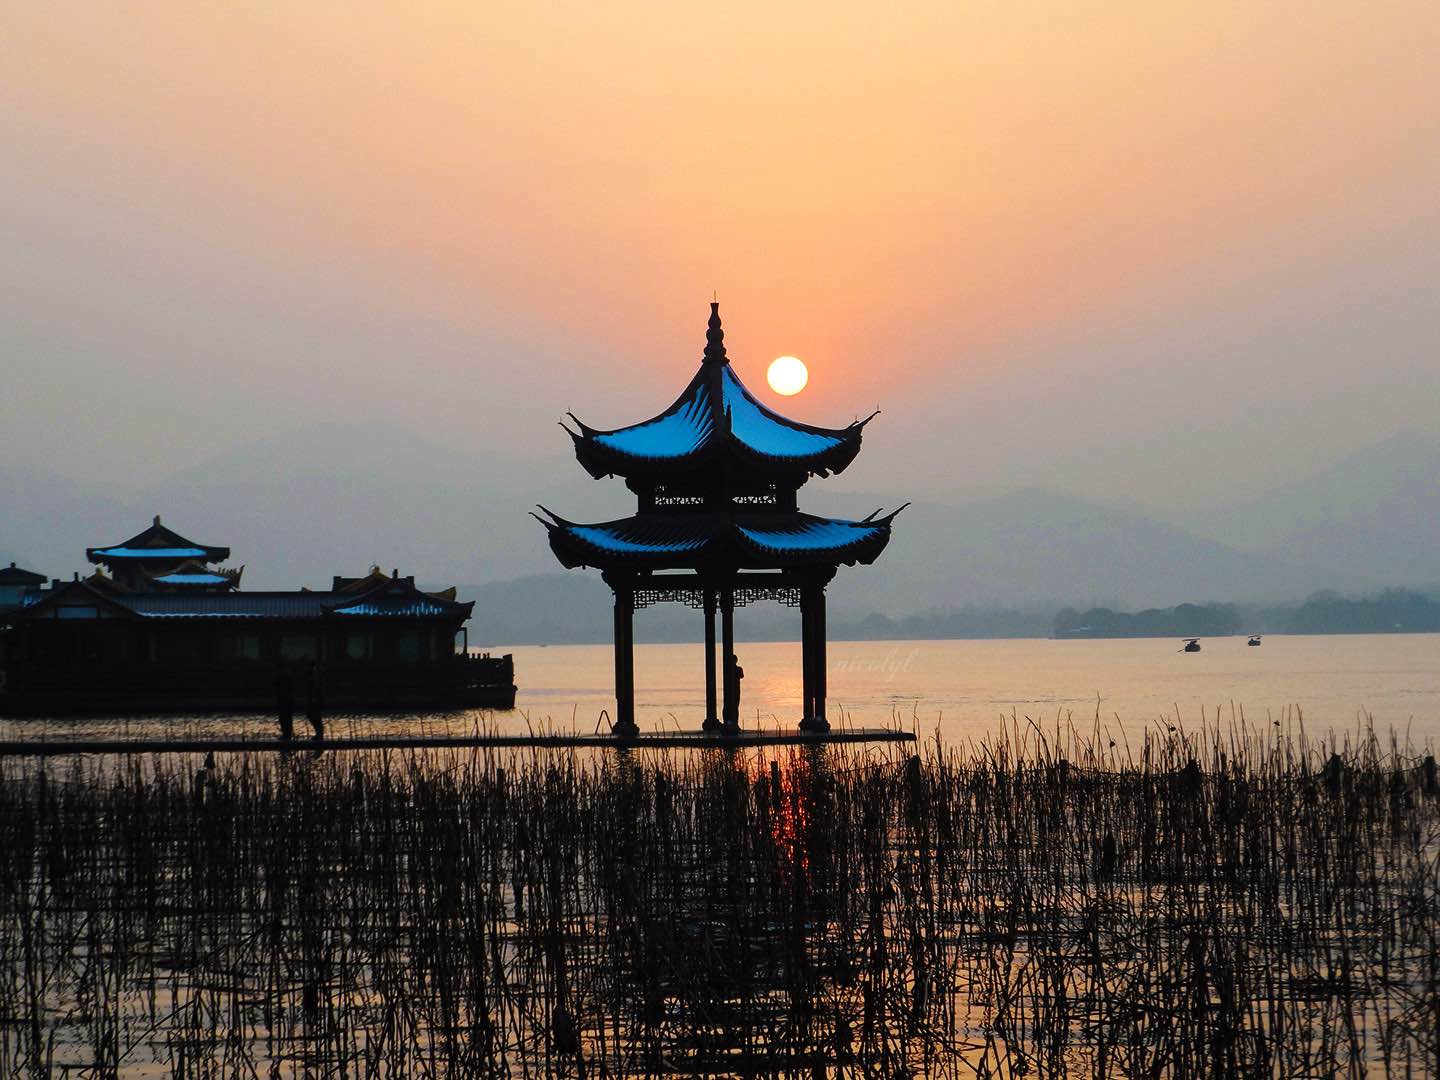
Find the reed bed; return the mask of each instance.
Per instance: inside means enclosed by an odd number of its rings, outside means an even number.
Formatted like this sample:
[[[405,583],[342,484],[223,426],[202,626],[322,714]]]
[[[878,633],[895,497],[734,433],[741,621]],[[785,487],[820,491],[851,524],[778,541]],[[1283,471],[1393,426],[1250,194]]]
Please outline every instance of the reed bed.
[[[1022,722],[982,745],[925,744],[922,752],[830,750],[763,755],[636,752],[516,754],[477,751],[186,758],[0,762],[0,1076],[803,1076],[1423,1076],[1440,1074],[1440,793],[1434,759],[1363,730],[1344,740],[1307,740],[1302,728],[1213,724],[1197,732],[1158,729],[1136,746]]]

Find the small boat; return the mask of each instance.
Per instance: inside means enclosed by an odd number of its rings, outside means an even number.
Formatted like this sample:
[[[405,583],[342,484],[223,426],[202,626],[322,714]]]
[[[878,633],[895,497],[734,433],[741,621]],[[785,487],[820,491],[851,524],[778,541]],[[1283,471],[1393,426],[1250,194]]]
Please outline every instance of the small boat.
[[[1247,646],[1257,647],[1261,645],[1261,635],[1258,634],[1250,636],[1247,642]]]
[[[1201,647],[1198,639],[1185,639],[1185,643],[1181,651],[1192,653],[1201,651]]]

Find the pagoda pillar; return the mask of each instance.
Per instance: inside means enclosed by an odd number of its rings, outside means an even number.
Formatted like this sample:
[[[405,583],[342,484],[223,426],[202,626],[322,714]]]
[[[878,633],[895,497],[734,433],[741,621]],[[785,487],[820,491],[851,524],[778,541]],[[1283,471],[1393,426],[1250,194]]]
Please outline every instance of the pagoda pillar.
[[[739,719],[739,690],[738,681],[735,677],[734,642],[734,599],[732,589],[727,587],[721,591],[720,599],[722,630],[722,670],[724,674],[723,727],[733,730],[738,729]]]
[[[800,727],[802,731],[822,732],[830,730],[826,717],[826,624],[824,583],[816,581],[801,585],[802,668],[803,700]]]
[[[800,592],[802,663],[802,703],[800,725],[802,732],[810,729],[814,713],[813,644],[813,607],[812,598],[813,588],[808,585],[803,585]]]
[[[830,731],[830,726],[826,717],[827,675],[827,641],[825,588],[822,583],[814,588],[812,624],[812,685],[814,701],[812,723],[814,730],[821,732]]]
[[[702,729],[706,731],[715,731],[721,727],[717,704],[716,653],[716,636],[715,619],[717,603],[716,589],[706,587],[703,594],[705,626],[705,713]]]
[[[615,597],[614,614],[615,683],[616,691],[616,716],[613,730],[616,735],[628,737],[639,733],[634,714],[633,633],[634,594],[631,586],[617,584],[614,588]]]

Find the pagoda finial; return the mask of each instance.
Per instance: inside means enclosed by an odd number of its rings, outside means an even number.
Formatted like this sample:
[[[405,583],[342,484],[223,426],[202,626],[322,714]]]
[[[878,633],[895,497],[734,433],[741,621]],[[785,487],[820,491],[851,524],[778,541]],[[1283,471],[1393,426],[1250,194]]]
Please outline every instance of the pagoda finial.
[[[706,362],[721,363],[727,362],[726,352],[723,341],[724,335],[718,309],[718,301],[712,301],[710,305],[711,309],[707,327],[706,340],[707,342],[703,357]]]

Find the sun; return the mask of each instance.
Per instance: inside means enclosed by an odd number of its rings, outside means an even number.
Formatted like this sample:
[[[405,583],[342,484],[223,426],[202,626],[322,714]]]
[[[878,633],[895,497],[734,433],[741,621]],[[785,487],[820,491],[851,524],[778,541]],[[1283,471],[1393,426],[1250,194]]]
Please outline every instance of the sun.
[[[772,390],[781,395],[792,396],[804,389],[808,382],[808,370],[803,361],[796,357],[787,355],[778,357],[769,366],[767,373],[767,381]]]

